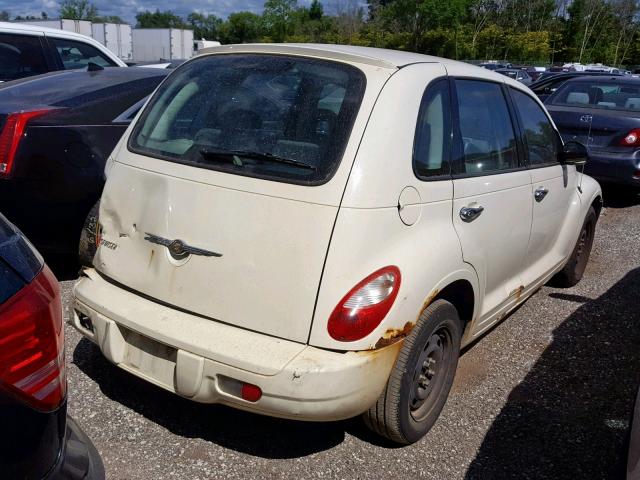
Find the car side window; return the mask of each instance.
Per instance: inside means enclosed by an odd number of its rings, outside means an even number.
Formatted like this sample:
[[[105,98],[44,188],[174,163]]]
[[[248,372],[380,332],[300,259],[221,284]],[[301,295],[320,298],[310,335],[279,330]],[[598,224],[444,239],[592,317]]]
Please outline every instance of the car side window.
[[[449,161],[451,137],[451,120],[450,97],[448,81],[443,79],[427,87],[422,100],[419,112],[414,142],[413,159],[414,173],[420,178],[431,177],[450,174],[450,165]]]
[[[0,33],[0,81],[8,81],[22,78],[47,72],[48,70],[41,43],[39,38],[35,36],[10,34]]]
[[[60,57],[62,63],[65,69],[79,69],[86,68],[90,62],[102,67],[108,67],[115,66],[115,63],[96,48],[82,42],[58,38],[51,38],[52,41]]]
[[[515,89],[511,89],[513,101],[518,112],[523,131],[523,135],[529,164],[533,166],[556,164],[558,157],[559,140],[557,134],[548,117],[538,103],[528,95]]]
[[[456,86],[462,161],[460,174],[483,174],[509,170],[519,167],[518,155],[516,138],[509,110],[500,84],[476,80],[455,80]]]

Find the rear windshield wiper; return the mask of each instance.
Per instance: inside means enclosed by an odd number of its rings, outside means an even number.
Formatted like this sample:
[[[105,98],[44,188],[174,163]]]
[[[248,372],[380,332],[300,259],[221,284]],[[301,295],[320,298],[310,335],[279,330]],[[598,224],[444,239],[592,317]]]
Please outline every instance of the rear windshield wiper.
[[[239,157],[242,157],[255,160],[290,165],[315,171],[316,167],[313,165],[300,161],[276,155],[270,153],[253,151],[233,150],[201,149],[200,154],[206,158],[228,158],[235,166],[243,166],[243,164]]]

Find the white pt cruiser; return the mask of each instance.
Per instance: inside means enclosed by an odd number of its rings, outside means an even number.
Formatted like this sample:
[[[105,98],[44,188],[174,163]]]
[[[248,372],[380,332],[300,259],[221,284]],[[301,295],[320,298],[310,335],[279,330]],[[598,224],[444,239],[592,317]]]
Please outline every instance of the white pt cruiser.
[[[459,62],[404,52],[344,46],[288,45],[234,45],[212,48],[178,68],[154,94],[113,153],[100,206],[98,248],[93,266],[76,285],[73,324],[116,365],[165,389],[198,402],[219,403],[258,413],[293,419],[327,421],[362,415],[374,431],[399,443],[417,442],[435,422],[449,394],[461,348],[478,338],[550,279],[568,286],[577,283],[585,270],[602,201],[598,184],[575,169],[587,156],[581,144],[564,144],[544,107],[526,87],[504,76]]]

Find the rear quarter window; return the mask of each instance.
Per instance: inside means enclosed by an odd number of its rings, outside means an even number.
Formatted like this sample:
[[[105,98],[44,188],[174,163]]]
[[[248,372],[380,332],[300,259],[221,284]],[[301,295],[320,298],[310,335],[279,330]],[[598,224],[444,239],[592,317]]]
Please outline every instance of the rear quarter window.
[[[27,77],[47,72],[48,70],[41,43],[39,38],[35,36],[0,33],[0,81],[9,81]]]
[[[552,105],[576,107],[577,108],[588,108],[618,110],[627,111],[640,112],[640,82],[636,83],[622,83],[607,81],[603,79],[589,82],[568,82],[564,84],[548,102]]]
[[[161,159],[235,174],[285,182],[311,185],[324,183],[333,175],[342,156],[363,96],[365,85],[365,75],[355,67],[335,62],[291,56],[234,54],[208,56],[193,60],[177,69],[154,95],[137,122],[130,138],[129,147],[134,152]]]

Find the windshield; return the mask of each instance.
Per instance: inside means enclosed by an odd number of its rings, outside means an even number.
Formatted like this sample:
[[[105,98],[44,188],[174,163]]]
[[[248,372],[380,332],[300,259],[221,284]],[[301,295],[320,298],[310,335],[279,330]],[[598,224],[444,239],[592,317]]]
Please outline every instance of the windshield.
[[[152,98],[137,123],[130,138],[129,147],[132,151],[162,159],[236,174],[302,184],[318,184],[326,182],[333,175],[343,153],[364,92],[365,78],[360,70],[344,64],[292,56],[234,54],[206,56],[192,61],[177,69]]]
[[[626,111],[640,111],[640,83],[610,83],[595,80],[591,82],[568,82],[563,85],[550,100],[550,105],[569,106],[583,108],[589,108],[610,109]]]

